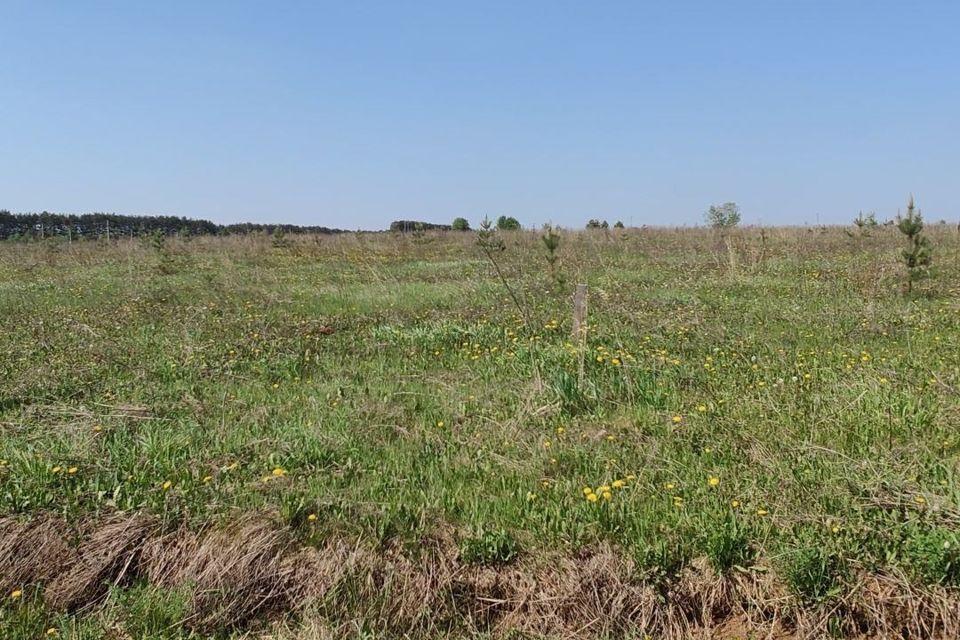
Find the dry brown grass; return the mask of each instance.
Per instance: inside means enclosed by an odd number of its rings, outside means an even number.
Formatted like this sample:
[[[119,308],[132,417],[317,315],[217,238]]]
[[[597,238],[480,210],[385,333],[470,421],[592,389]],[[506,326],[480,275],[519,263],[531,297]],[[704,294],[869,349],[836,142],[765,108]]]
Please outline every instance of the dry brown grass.
[[[69,542],[69,531],[66,523],[60,519],[45,515],[28,520],[22,521],[12,517],[0,518],[0,592],[5,594],[24,585],[51,583],[76,554],[74,548]]]
[[[819,638],[838,630],[849,637],[960,638],[960,595],[942,588],[911,586],[905,576],[862,573],[846,595],[828,605],[801,608],[772,571],[735,570],[722,577],[703,561],[693,562],[676,580],[652,582],[613,546],[605,545],[580,555],[522,560],[499,568],[462,563],[453,536],[446,531],[424,540],[415,551],[391,545],[377,551],[335,540],[319,548],[305,547],[267,515],[249,516],[225,528],[195,532],[185,528],[164,532],[153,517],[117,515],[85,528],[75,545],[72,532],[62,520],[46,516],[23,522],[10,518],[0,519],[0,588],[8,590],[29,585],[41,587],[47,604],[56,610],[88,610],[101,603],[109,588],[140,579],[160,589],[187,589],[191,598],[184,626],[205,631],[245,628],[256,622],[280,620],[266,638],[347,636],[361,624],[391,636],[438,637],[451,633],[507,635],[512,632],[564,638],[624,637],[633,634],[653,634],[662,638],[734,638],[748,633],[763,638]]]
[[[45,590],[45,599],[52,608],[73,611],[87,609],[100,603],[107,594],[110,586],[122,585],[136,576],[138,561],[148,537],[157,530],[157,523],[152,517],[138,516],[116,516],[92,529],[92,533],[83,540],[70,559],[48,584]]]
[[[188,616],[184,622],[192,627],[209,630],[242,626],[253,619],[296,610],[327,576],[307,573],[306,569],[312,565],[319,568],[315,550],[302,548],[294,544],[290,536],[263,517],[251,516],[229,528],[198,534],[184,529],[156,537],[146,543],[140,572],[151,584],[164,588],[191,588],[192,594]],[[325,573],[334,574],[333,567],[328,567]]]

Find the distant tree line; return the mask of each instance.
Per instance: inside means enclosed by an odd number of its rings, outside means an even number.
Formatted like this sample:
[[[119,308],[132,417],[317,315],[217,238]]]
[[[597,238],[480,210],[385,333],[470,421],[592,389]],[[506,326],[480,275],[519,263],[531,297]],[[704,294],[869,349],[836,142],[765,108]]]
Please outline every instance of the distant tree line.
[[[138,237],[158,233],[183,236],[244,234],[263,232],[272,234],[278,232],[291,234],[304,233],[336,234],[344,231],[321,226],[305,226],[282,224],[266,224],[248,223],[221,225],[207,220],[170,216],[139,216],[99,213],[76,215],[45,212],[37,213],[12,213],[6,210],[0,210],[0,239],[15,240],[24,240],[60,237],[76,239],[90,238]]]
[[[435,230],[451,230],[452,225],[437,224],[413,220],[395,220],[390,225],[389,230],[393,232],[409,232]]]

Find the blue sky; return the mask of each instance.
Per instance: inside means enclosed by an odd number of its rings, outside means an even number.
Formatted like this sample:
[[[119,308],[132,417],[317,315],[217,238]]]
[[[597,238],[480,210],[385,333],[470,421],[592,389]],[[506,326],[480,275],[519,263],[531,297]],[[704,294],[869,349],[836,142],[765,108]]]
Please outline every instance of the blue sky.
[[[746,222],[767,224],[848,223],[860,209],[890,218],[913,191],[928,219],[960,219],[960,2],[855,1],[549,2],[241,2],[51,2],[0,0],[0,207],[16,211],[151,213],[204,217],[220,222],[269,221],[375,229],[401,217],[448,223],[454,216],[513,215],[529,226],[549,221],[575,227],[594,217],[640,224],[698,224],[710,203],[738,201]]]

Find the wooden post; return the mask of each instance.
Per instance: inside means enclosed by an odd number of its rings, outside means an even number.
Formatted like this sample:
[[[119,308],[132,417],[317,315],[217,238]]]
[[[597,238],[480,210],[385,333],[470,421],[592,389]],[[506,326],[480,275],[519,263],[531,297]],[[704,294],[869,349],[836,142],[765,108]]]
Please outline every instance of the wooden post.
[[[572,336],[576,343],[578,351],[578,386],[582,387],[585,369],[585,359],[587,328],[587,288],[586,284],[578,284],[575,289],[572,328]]]

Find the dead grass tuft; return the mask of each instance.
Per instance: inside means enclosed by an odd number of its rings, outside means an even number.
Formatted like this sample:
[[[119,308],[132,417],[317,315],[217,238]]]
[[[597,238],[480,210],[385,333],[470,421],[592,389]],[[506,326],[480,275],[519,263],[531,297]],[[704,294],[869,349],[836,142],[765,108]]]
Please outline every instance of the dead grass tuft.
[[[26,586],[48,583],[56,577],[71,560],[74,554],[73,548],[68,544],[69,532],[67,525],[63,520],[49,516],[42,516],[28,521],[20,521],[12,517],[0,518],[0,593],[8,593],[15,589],[21,589]]]
[[[146,540],[157,527],[157,521],[150,517],[141,515],[132,516],[118,515],[101,524],[81,543],[72,561],[48,584],[45,594],[48,605],[57,610],[79,610],[94,606],[106,596],[110,587],[124,584],[136,575],[137,563]]]
[[[185,529],[155,538],[148,543],[143,554],[141,572],[150,583],[163,588],[193,587],[188,617],[184,622],[191,627],[208,630],[241,627],[252,619],[297,609],[316,586],[310,578],[309,566],[317,563],[313,552],[296,547],[288,533],[263,516],[250,516],[226,529],[196,534]]]

